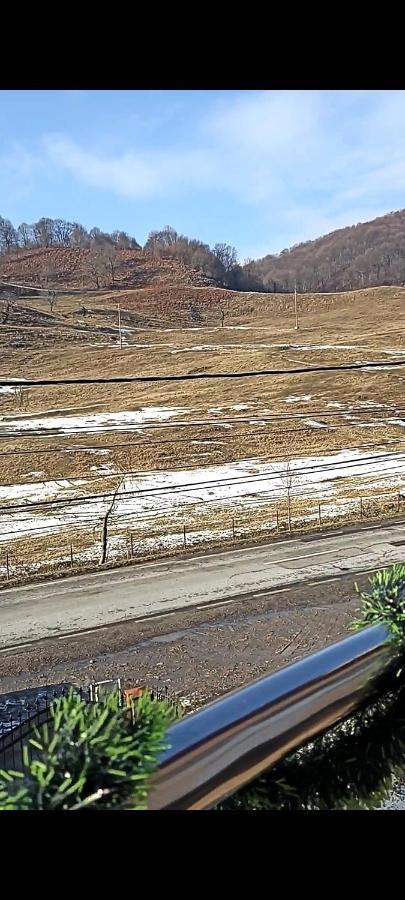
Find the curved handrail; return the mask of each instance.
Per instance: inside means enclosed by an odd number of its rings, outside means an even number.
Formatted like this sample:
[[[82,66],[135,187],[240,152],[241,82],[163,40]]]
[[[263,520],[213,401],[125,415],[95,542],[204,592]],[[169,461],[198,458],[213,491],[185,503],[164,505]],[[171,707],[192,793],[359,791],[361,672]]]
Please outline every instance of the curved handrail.
[[[387,629],[380,624],[363,630],[276,672],[228,694],[172,726],[167,735],[171,747],[161,756],[159,768],[153,779],[148,809],[208,809],[236,791],[287,755],[351,713],[366,699],[376,692],[380,676],[387,674],[399,651]]]

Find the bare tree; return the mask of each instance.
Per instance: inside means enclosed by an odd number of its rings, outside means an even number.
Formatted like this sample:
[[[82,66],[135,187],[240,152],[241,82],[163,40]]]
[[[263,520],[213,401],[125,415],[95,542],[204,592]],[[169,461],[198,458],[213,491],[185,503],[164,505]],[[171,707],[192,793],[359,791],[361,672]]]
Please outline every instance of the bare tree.
[[[286,491],[287,507],[287,514],[288,530],[291,534],[291,497],[293,482],[295,475],[295,473],[292,467],[291,461],[287,460],[281,473],[281,479],[284,487]]]
[[[22,409],[27,409],[28,393],[28,389],[22,384],[15,387],[15,395],[18,406]]]
[[[23,221],[18,227],[17,231],[18,241],[21,247],[25,248],[29,247],[32,241],[32,227]]]
[[[70,242],[72,246],[77,247],[87,247],[89,244],[89,236],[87,231],[81,224],[77,223],[73,223],[72,234],[71,232]]]
[[[53,223],[51,219],[47,218],[41,218],[38,222],[34,223],[32,227],[34,240],[37,246],[42,247],[48,247],[52,245],[53,241]]]
[[[56,292],[54,291],[49,291],[48,294],[48,302],[50,306],[50,311],[53,312],[54,306],[56,302]]]
[[[105,564],[107,558],[108,546],[108,526],[110,517],[114,510],[118,493],[124,481],[124,476],[122,476],[114,492],[112,501],[103,519],[101,540],[102,544],[100,561],[100,565]]]
[[[75,226],[74,224],[69,222],[62,219],[53,220],[53,238],[54,242],[62,246],[69,247],[71,243],[71,239]]]
[[[2,317],[1,324],[4,325],[7,323],[9,317],[10,309],[10,302],[8,298],[7,300],[2,302]]]
[[[219,309],[221,317],[221,327],[224,327],[225,311],[225,309],[219,305]]]
[[[213,252],[224,268],[226,273],[230,272],[230,271],[237,263],[237,252],[235,248],[225,243],[218,243],[213,247]]]
[[[118,266],[119,260],[119,251],[118,253],[117,248],[114,244],[103,249],[103,253],[105,254],[105,263],[109,270],[111,276],[111,280],[112,286],[114,286],[115,278],[115,274]]]
[[[17,233],[12,224],[11,221],[0,216],[0,250],[7,251],[18,245],[18,238]]]
[[[129,249],[131,246],[131,239],[127,233],[123,231],[115,230],[111,235],[115,245],[121,249]]]
[[[90,271],[94,279],[97,289],[101,288],[100,279],[105,275],[107,263],[105,249],[101,246],[90,251],[89,262]]]

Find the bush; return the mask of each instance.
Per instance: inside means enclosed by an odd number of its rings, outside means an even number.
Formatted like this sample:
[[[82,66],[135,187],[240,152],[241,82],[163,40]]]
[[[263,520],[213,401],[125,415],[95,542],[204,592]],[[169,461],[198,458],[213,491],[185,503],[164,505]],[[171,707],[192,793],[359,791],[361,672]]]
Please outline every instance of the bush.
[[[34,735],[24,748],[24,772],[0,771],[0,810],[45,809],[77,810],[92,807],[106,809],[118,808],[145,809],[150,776],[156,767],[157,757],[165,747],[164,737],[168,726],[175,717],[174,709],[167,703],[143,694],[131,709],[120,706],[119,696],[117,692],[109,696],[105,703],[87,703],[72,691],[67,696],[56,699],[52,705],[50,723],[34,730]],[[28,745],[36,757],[30,761],[28,757]]]

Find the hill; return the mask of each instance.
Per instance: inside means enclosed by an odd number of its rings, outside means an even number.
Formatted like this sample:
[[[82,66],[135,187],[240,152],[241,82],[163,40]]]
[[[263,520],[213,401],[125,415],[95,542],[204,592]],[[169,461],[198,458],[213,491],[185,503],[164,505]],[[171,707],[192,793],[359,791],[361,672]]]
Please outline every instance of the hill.
[[[84,290],[139,288],[162,283],[178,287],[215,285],[215,279],[187,265],[175,257],[156,256],[152,253],[129,249],[107,249],[95,252],[87,248],[50,247],[24,250],[13,250],[0,255],[0,280],[15,282],[49,288]]]
[[[327,291],[338,291],[388,285],[402,285],[405,281],[405,210],[400,210],[367,222],[339,229],[317,239],[299,244],[283,251],[278,255],[267,255],[262,259],[251,262],[244,267],[243,271],[248,282],[255,282],[267,291],[293,291],[295,281],[300,292]]]
[[[292,293],[295,283],[300,294],[337,292],[405,284],[405,209],[369,221],[334,231],[315,240],[303,243],[239,266],[235,248],[222,242],[212,247],[194,238],[179,234],[170,226],[150,233],[142,250],[138,243],[123,232],[103,233],[97,228],[88,233],[81,226],[59,220],[43,219],[31,226],[20,225],[16,230],[9,221],[0,217],[0,281],[14,281],[28,285],[82,291],[149,289],[163,286],[169,288],[225,288],[232,291],[276,293]]]

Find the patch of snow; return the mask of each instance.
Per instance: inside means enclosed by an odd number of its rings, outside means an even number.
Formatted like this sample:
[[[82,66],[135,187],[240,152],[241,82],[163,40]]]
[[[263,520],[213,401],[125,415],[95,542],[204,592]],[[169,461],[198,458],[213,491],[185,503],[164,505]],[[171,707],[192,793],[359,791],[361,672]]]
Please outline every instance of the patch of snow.
[[[326,350],[345,349],[349,350],[362,349],[368,349],[358,345],[332,344],[305,344],[299,345],[293,344],[288,348],[291,350],[305,351],[306,350]]]
[[[371,368],[366,365],[362,365],[364,366],[359,371],[371,373],[377,371],[382,370],[386,371],[387,370],[387,366],[382,365],[378,365],[374,366]],[[361,363],[364,361],[356,361]]]
[[[144,407],[139,410],[105,413],[98,413],[91,415],[37,417],[28,415],[10,416],[0,416],[0,432],[5,432],[11,428],[15,436],[24,431],[47,429],[52,429],[68,435],[74,429],[81,428],[84,434],[97,428],[97,432],[107,432],[113,426],[115,431],[121,427],[127,430],[137,430],[139,425],[147,427],[148,423],[165,421],[189,411],[183,407]]]
[[[181,353],[190,352],[202,352],[217,351],[232,352],[232,348],[228,348],[223,346],[217,345],[201,345],[197,346],[180,348],[170,351],[174,355]]]
[[[321,422],[317,422],[316,420],[306,419],[305,418],[304,423],[304,424],[317,428],[329,428],[329,425],[326,424]]]
[[[131,350],[132,348],[139,349],[165,349],[174,346],[173,342],[169,342],[163,343],[156,342],[154,343],[145,343],[141,344],[137,343],[130,343]]]
[[[293,395],[291,396],[286,398],[284,402],[290,403],[295,402],[309,401],[313,399],[311,395],[299,395],[295,396]]]
[[[93,471],[97,473],[104,474],[117,474],[115,469],[110,466],[106,464],[103,464],[99,466],[91,466],[89,471]]]
[[[18,386],[0,386],[0,394],[14,394],[18,391]],[[23,378],[19,378],[13,376],[12,377],[15,382],[19,382],[23,383],[27,380]],[[11,376],[3,376],[6,378]]]
[[[286,465],[284,461],[267,462],[259,457],[221,465],[212,465],[189,470],[149,472],[140,476],[127,476],[117,497],[111,522],[114,527],[120,522],[126,527],[145,527],[145,522],[152,519],[158,524],[159,518],[169,516],[172,521],[197,505],[212,501],[212,510],[225,511],[254,507],[258,500],[270,503],[285,500],[285,483]],[[405,475],[405,457],[394,452],[389,456],[383,451],[373,453],[348,450],[328,455],[299,457],[289,460],[293,476],[292,497],[309,498],[318,490],[321,502],[335,499],[340,486],[345,487],[345,479],[358,479],[363,494],[369,480],[373,475],[373,487],[385,485],[393,488],[395,482],[402,486]],[[0,505],[10,500],[27,502],[27,507],[14,514],[5,510],[0,515],[0,539],[6,540],[35,534],[46,528],[50,534],[68,527],[74,528],[99,526],[111,498],[102,494],[90,507],[85,498],[74,504],[54,508],[30,509],[28,504],[37,500],[54,498],[63,499],[78,495],[78,489],[87,483],[80,479],[73,483],[66,480],[0,487]],[[386,476],[387,468],[395,464],[395,475]],[[248,481],[251,476],[259,476]]]
[[[191,444],[198,445],[211,444],[209,445],[215,444],[215,446],[222,445],[223,445],[223,441],[217,440],[213,441],[213,439],[208,439],[204,440],[202,439],[200,440],[193,440],[192,439]]]

